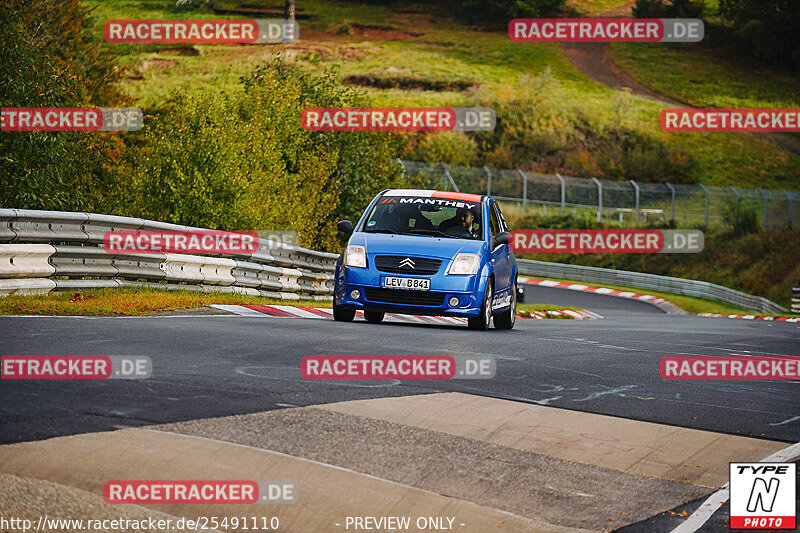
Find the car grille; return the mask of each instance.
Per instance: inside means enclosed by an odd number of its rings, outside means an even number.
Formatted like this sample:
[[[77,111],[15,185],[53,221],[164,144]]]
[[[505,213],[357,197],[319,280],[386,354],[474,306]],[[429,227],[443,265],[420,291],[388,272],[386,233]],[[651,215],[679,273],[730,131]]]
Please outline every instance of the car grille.
[[[367,300],[377,302],[414,305],[433,306],[440,306],[443,304],[445,295],[440,293],[433,293],[421,291],[410,291],[393,289],[373,288],[365,288],[365,295]]]
[[[436,259],[402,256],[375,256],[375,264],[377,269],[385,272],[396,273],[401,273],[421,275],[432,275],[437,273],[441,265],[442,261]],[[407,260],[413,261],[413,268],[409,265]],[[405,263],[406,266],[401,266]]]

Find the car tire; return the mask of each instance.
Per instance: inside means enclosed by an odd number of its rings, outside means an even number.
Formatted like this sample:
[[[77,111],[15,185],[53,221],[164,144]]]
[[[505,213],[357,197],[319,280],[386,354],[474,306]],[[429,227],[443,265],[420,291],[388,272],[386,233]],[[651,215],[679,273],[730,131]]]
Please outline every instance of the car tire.
[[[382,322],[384,318],[385,314],[384,312],[370,311],[364,311],[364,317],[366,321],[372,323],[377,324]]]
[[[336,304],[334,299],[333,306],[333,315],[335,321],[350,322],[354,320],[356,312],[355,309],[342,308]]]
[[[506,310],[494,316],[494,324],[496,329],[509,330],[514,327],[516,318],[517,298],[517,283],[515,281],[511,291],[511,297],[512,299],[510,307]]]
[[[480,315],[473,317],[468,317],[468,325],[469,329],[485,331],[488,330],[491,320],[491,310],[493,294],[494,294],[492,280],[488,280],[483,299],[483,302]]]

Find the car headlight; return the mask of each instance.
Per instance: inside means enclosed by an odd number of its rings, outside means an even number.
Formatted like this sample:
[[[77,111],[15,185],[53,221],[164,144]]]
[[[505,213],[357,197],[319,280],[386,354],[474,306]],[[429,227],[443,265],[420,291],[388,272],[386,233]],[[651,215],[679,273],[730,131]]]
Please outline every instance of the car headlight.
[[[477,254],[469,253],[458,253],[448,268],[447,274],[456,275],[472,275],[477,274],[480,263],[480,258]]]
[[[366,268],[366,250],[364,246],[358,245],[348,245],[346,250],[344,263],[346,266]]]

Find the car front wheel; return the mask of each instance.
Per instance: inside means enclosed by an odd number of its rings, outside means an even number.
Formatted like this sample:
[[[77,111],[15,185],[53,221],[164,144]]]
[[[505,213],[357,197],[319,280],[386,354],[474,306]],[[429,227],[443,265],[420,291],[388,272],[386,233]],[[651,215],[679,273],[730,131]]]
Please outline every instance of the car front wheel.
[[[515,324],[517,304],[517,286],[516,280],[511,290],[511,301],[508,310],[507,310],[495,315],[494,320],[495,328],[498,329],[509,330],[513,328]]]
[[[489,329],[491,318],[491,313],[493,293],[493,284],[490,279],[487,284],[483,299],[483,302],[480,315],[473,317],[468,317],[468,327],[471,329],[484,331]]]
[[[352,322],[356,314],[355,309],[342,308],[336,304],[334,299],[333,306],[333,315],[335,321]]]
[[[382,322],[384,318],[385,314],[384,312],[370,311],[364,311],[364,317],[367,322],[373,323],[377,324]]]

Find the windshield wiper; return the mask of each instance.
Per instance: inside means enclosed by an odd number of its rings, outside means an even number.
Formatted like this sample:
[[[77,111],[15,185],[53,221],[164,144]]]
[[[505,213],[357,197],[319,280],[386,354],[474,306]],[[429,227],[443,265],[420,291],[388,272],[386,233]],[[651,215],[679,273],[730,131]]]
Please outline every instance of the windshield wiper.
[[[379,233],[398,234],[403,234],[403,232],[401,232],[389,229],[375,229],[371,230],[364,230],[364,232],[369,233]]]
[[[418,235],[427,235],[443,237],[450,238],[459,238],[459,237],[448,234],[438,230],[410,230],[403,233],[407,234]]]

